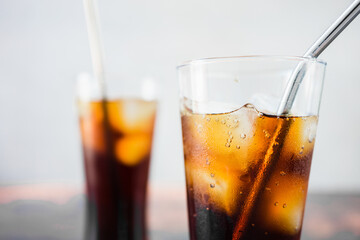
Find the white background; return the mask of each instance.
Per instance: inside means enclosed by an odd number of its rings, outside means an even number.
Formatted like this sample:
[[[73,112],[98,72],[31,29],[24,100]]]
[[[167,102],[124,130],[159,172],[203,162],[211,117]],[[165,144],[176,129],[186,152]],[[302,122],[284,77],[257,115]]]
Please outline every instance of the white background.
[[[153,76],[159,80],[162,91],[151,173],[151,180],[153,184],[184,185],[184,175],[178,106],[178,92],[175,66],[185,60],[206,57],[257,54],[302,55],[313,42],[342,12],[353,1],[349,0],[328,1],[324,0],[271,0],[248,1],[232,0],[151,0],[101,0],[99,6],[106,53],[107,70],[138,78]],[[0,184],[47,182],[83,183],[82,160],[74,98],[74,87],[77,74],[84,71],[88,72],[92,70],[84,15],[81,0],[0,0]],[[360,16],[332,44],[321,56],[328,64],[310,183],[312,191],[360,191],[360,185],[360,70]]]

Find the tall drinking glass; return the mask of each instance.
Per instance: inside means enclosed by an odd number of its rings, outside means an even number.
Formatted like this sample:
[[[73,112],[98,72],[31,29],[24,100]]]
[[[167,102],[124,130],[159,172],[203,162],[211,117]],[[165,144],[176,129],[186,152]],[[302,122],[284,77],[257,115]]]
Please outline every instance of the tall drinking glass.
[[[187,198],[191,240],[220,240],[224,239],[243,240],[274,239],[279,240],[300,240],[311,162],[314,146],[323,81],[326,63],[315,59],[296,57],[258,56],[237,57],[203,59],[188,62],[178,67],[181,101],[181,116],[187,190]],[[307,70],[299,88],[293,105],[289,114],[283,115],[275,115],[293,70],[300,63],[307,64]]]
[[[100,93],[99,83],[87,75],[81,75],[78,80],[78,102],[81,136],[82,140],[87,191],[87,225],[84,240],[143,240],[147,239],[145,216],[146,206],[146,193],[153,133],[156,108],[156,102],[153,97],[154,93],[154,84],[150,79],[140,82],[133,81],[125,83],[116,77],[107,78],[108,88],[106,100]]]

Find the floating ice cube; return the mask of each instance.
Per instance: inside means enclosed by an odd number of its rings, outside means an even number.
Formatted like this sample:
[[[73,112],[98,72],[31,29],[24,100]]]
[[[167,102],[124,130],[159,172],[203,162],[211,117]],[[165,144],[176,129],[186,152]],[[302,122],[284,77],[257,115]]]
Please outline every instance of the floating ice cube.
[[[276,114],[280,101],[280,99],[273,96],[262,94],[254,94],[250,100],[250,101],[256,108],[258,110],[265,113],[272,114]]]

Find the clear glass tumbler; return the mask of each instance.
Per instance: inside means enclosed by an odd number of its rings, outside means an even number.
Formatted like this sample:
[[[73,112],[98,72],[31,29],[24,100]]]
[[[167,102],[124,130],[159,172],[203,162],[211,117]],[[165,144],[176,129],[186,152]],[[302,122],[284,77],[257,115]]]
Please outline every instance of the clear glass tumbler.
[[[180,83],[181,113],[187,192],[188,214],[190,226],[190,240],[220,240],[224,239],[251,240],[269,239],[284,240],[300,240],[311,162],[318,120],[318,115],[326,63],[315,59],[296,57],[266,56],[245,56],[205,59],[190,61],[178,67],[178,74]],[[299,63],[308,65],[306,71],[289,114],[277,115],[277,110],[293,71]]]
[[[82,140],[87,191],[87,221],[84,239],[91,240],[126,240],[147,240],[147,234],[145,214],[146,210],[146,195],[153,131],[157,105],[154,99],[154,85],[152,80],[123,82],[121,77],[112,76],[107,78],[108,88],[105,99],[101,94],[99,82],[87,75],[80,75],[78,81],[78,97],[77,101],[79,113],[81,136]]]

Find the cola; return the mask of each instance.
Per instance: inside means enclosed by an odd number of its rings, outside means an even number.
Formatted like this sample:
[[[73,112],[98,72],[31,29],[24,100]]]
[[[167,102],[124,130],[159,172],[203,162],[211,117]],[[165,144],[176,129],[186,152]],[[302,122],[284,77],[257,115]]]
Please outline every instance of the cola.
[[[190,108],[182,107],[181,116],[186,178],[188,211],[191,240],[223,240],[227,239],[236,240],[300,240],[310,170],[316,130],[318,120],[316,116],[276,116],[259,111],[252,104],[247,104],[241,108],[230,112],[209,114],[194,113]]]
[[[109,101],[102,100],[96,101],[79,101],[80,126],[83,149],[87,191],[87,220],[84,239],[109,240],[123,239],[140,240],[147,239],[145,216],[146,208],[146,193],[156,108],[156,102],[137,99],[117,99]]]

